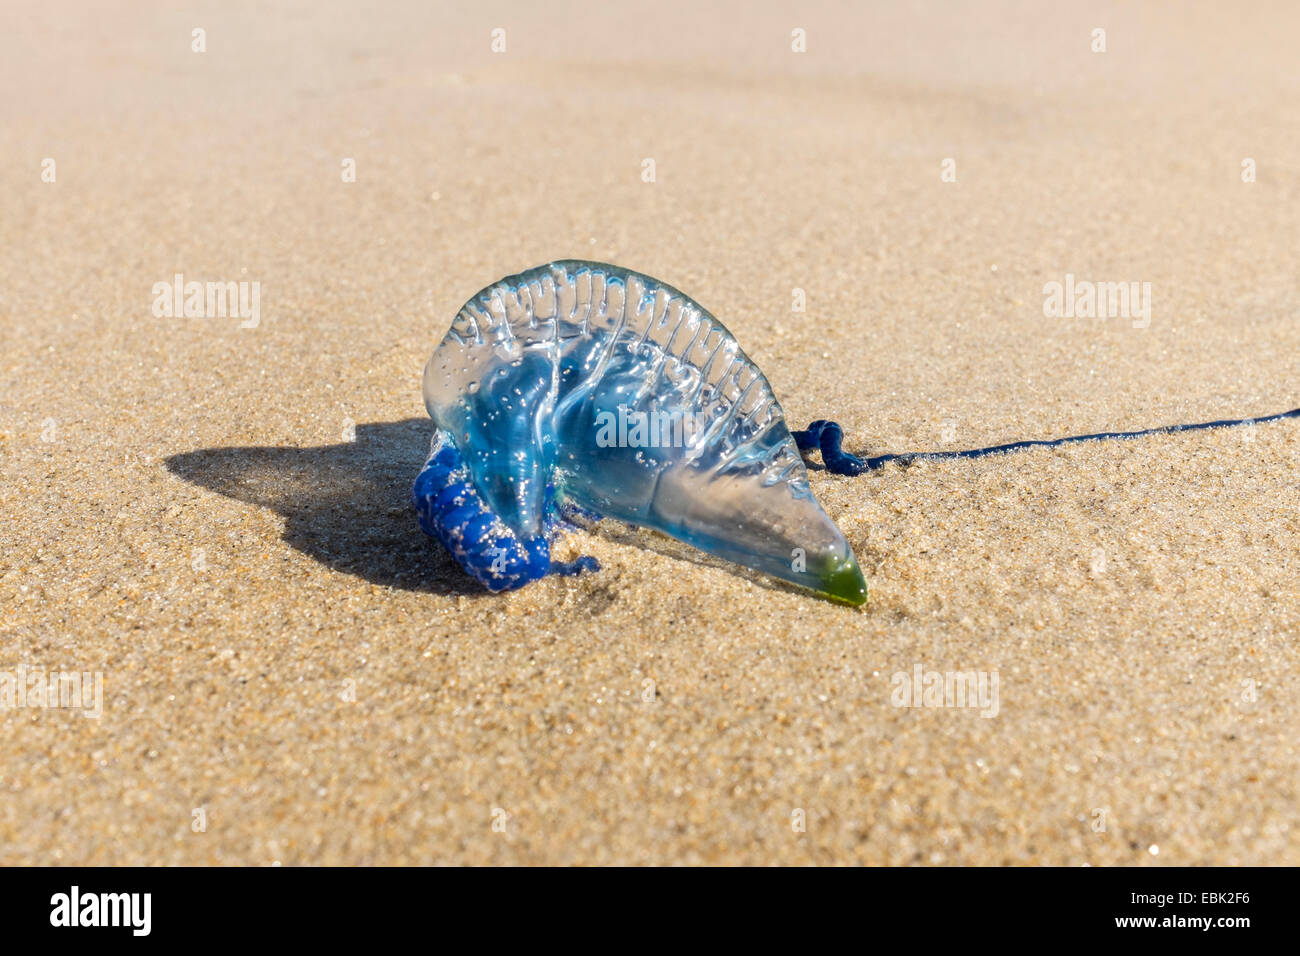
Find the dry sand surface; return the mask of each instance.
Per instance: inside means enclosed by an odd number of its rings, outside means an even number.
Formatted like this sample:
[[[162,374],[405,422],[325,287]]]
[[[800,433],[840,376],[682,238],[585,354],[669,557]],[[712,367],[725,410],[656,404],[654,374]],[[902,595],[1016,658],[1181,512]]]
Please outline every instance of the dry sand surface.
[[[719,315],[768,375],[793,425],[836,417],[855,452],[972,448],[1008,441],[1280,412],[1296,406],[1300,305],[1300,13],[1293,4],[733,4],[722,13],[677,0],[649,4],[211,3],[173,11],[153,3],[11,5],[0,17],[0,667],[103,672],[102,716],[28,706],[0,712],[0,863],[750,863],[1033,864],[1300,863],[1299,421],[833,475],[813,466],[813,491],[853,544],[872,588],[866,609],[839,607],[623,528],[570,534],[559,551],[597,556],[602,572],[487,595],[419,531],[406,499],[431,431],[418,391],[421,366],[464,299],[497,277],[564,256],[613,261],[672,282]],[[1128,318],[1045,317],[1043,285],[1066,278],[1152,284],[1149,328]],[[154,283],[187,280],[260,282],[259,321],[154,316]],[[894,674],[996,671],[997,709],[894,707]]]

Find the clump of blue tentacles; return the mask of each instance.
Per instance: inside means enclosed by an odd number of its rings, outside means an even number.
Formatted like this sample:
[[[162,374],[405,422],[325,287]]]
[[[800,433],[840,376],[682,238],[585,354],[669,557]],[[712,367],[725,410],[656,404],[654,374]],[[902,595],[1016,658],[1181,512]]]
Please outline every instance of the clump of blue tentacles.
[[[517,589],[548,574],[572,575],[600,569],[596,559],[584,556],[570,562],[552,561],[549,551],[549,537],[560,517],[554,509],[548,509],[547,523],[539,534],[522,540],[500,521],[483,500],[470,480],[464,461],[455,444],[439,435],[435,439],[431,452],[412,489],[412,498],[422,530],[439,541],[466,571],[490,591],[497,592]]]

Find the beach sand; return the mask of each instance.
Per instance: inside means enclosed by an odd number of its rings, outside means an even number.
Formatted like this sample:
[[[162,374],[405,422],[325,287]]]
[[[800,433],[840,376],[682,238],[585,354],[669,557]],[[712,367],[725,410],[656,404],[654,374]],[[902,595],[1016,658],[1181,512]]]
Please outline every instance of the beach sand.
[[[853,545],[872,589],[867,608],[849,610],[617,526],[567,535],[557,551],[598,557],[603,571],[491,596],[419,531],[407,499],[431,432],[419,393],[422,366],[465,298],[499,277],[560,257],[614,261],[677,285],[722,319],[769,377],[793,427],[834,417],[856,453],[970,449],[1016,440],[1269,414],[1296,407],[1300,336],[1300,66],[1294,5],[976,3],[733,5],[724,13],[669,0],[621,11],[608,4],[312,5],[202,4],[188,12],[58,2],[2,14],[0,49],[0,669],[102,672],[102,716],[25,705],[0,712],[0,863],[127,864],[1193,864],[1300,864],[1299,421],[1082,445],[836,477],[811,464],[812,489]],[[189,280],[260,283],[258,321],[155,316],[155,283]],[[1045,284],[1075,280],[1151,283],[1150,319],[1045,316]],[[997,676],[996,707],[896,707],[917,669]]]

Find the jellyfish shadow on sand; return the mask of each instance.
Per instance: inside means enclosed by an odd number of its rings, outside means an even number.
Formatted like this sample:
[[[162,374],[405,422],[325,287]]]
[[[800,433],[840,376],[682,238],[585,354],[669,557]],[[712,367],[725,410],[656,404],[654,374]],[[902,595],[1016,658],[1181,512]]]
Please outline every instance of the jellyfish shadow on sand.
[[[357,425],[355,441],[319,447],[230,447],[203,449],[170,456],[164,463],[173,474],[195,485],[244,502],[276,511],[285,519],[284,541],[326,566],[382,586],[422,592],[476,597],[488,594],[463,572],[448,552],[420,531],[410,499],[411,484],[428,454],[431,426],[429,419],[413,418],[399,421]]]

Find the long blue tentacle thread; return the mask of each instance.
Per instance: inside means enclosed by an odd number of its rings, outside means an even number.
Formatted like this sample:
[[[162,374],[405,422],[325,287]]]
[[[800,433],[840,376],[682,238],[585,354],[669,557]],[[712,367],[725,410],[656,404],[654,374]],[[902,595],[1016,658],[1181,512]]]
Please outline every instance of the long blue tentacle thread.
[[[1115,439],[1126,439],[1198,430],[1268,423],[1290,418],[1300,418],[1300,408],[1264,417],[1222,420],[1199,423],[1179,424],[1127,432],[1105,432],[1046,440],[1028,440],[969,450],[888,454],[867,458],[852,455],[842,450],[843,429],[834,421],[820,420],[812,422],[807,430],[791,432],[800,451],[819,450],[826,469],[833,474],[853,476],[876,470],[894,461],[904,465],[917,461],[968,459],[1038,447],[1055,447],[1079,442]]]

